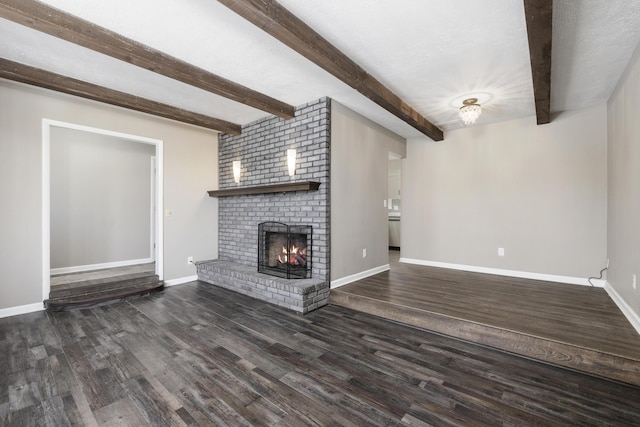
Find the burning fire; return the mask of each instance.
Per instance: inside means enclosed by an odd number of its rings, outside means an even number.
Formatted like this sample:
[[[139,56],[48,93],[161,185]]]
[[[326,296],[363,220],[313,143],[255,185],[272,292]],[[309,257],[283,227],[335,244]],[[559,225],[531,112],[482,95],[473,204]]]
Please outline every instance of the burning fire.
[[[297,247],[293,244],[288,252],[287,248],[283,246],[282,251],[283,255],[278,255],[278,262],[281,264],[299,265],[302,266],[306,265],[306,247],[302,248]]]

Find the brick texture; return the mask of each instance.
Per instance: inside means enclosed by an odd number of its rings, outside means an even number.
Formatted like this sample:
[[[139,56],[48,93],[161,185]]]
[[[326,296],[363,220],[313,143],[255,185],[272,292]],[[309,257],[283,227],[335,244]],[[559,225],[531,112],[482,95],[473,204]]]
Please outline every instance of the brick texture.
[[[297,108],[295,118],[288,120],[272,117],[254,122],[243,127],[241,136],[222,134],[219,138],[219,189],[224,189],[286,183],[294,181],[315,181],[321,183],[318,191],[267,194],[224,197],[219,198],[219,259],[198,265],[198,279],[243,293],[302,313],[306,313],[327,304],[329,297],[330,261],[330,98],[323,98]],[[308,225],[313,226],[312,279],[288,280],[257,273],[258,224],[267,220],[289,224]],[[286,153],[289,148],[296,148],[297,156],[295,177],[288,176]],[[238,185],[233,181],[232,164],[234,160],[241,160],[241,177]]]
[[[198,279],[205,282],[228,289],[304,314],[328,304],[330,288],[329,282],[316,279],[307,279],[289,280],[259,273],[254,268],[230,261],[218,260],[197,262]]]
[[[257,256],[258,224],[269,220],[291,224],[313,225],[313,278],[329,281],[330,255],[330,204],[329,189],[330,167],[330,99],[324,98],[296,108],[296,118],[287,120],[275,116],[246,125],[239,136],[223,134],[219,139],[219,189],[284,183],[295,181],[316,181],[321,183],[318,191],[227,197],[219,198],[219,259],[232,261],[257,268]],[[297,168],[294,178],[287,175],[286,150],[294,147],[297,152]],[[233,160],[240,160],[242,165],[241,177],[238,185],[233,181],[232,164]]]

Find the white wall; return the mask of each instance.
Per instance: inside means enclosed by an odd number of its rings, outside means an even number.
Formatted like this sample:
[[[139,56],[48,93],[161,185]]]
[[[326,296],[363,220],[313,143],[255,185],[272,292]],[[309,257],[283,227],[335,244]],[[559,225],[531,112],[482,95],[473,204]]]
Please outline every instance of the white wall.
[[[331,115],[331,280],[333,285],[342,279],[381,267],[388,266],[388,209],[382,204],[388,198],[388,163],[389,151],[404,157],[406,148],[405,140],[336,102],[332,100]],[[363,257],[362,250],[367,249],[367,256]]]
[[[626,313],[628,317],[634,316],[636,329],[640,330],[640,125],[637,102],[640,97],[640,47],[633,56],[608,105],[608,255],[610,259],[610,266],[607,272],[607,281],[623,302],[622,306],[631,311]],[[636,274],[637,288],[633,290],[633,278]]]
[[[0,309],[34,304],[42,301],[42,122],[43,118],[163,140],[164,154],[164,209],[171,209],[172,215],[164,218],[164,280],[170,280],[196,275],[195,267],[187,264],[186,258],[193,255],[196,260],[217,258],[217,200],[209,197],[205,191],[217,188],[217,134],[211,131],[139,113],[11,82],[0,80],[0,195],[4,208],[0,210],[1,235],[0,244]]]
[[[598,274],[606,262],[606,106],[559,114],[549,125],[536,126],[534,117],[483,126],[476,126],[448,132],[443,142],[434,143],[426,139],[409,139],[402,177],[402,239],[401,258],[407,259],[573,278],[586,278]],[[498,257],[498,247],[505,248],[505,257]]]
[[[153,255],[150,244],[151,212],[151,159],[155,154],[155,146],[106,135],[62,127],[52,126],[50,133],[50,222],[51,232],[50,249],[51,268],[74,267],[134,260],[151,259]]]

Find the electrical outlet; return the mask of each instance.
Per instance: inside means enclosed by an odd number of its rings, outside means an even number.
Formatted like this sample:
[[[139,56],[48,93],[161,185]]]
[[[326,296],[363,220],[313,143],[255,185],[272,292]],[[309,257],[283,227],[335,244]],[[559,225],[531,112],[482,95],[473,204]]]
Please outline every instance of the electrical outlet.
[[[365,247],[362,251],[362,256],[364,259],[367,255],[367,251]]]
[[[498,248],[498,256],[504,257],[503,256],[505,255],[505,251],[504,248]]]
[[[637,288],[636,279],[636,274],[633,274],[632,279],[632,286],[634,290]]]
[[[189,256],[187,259],[187,263],[190,264],[194,264],[194,261],[193,256]]]
[[[607,268],[609,268],[609,262],[610,262],[609,258],[607,258],[606,267]]]

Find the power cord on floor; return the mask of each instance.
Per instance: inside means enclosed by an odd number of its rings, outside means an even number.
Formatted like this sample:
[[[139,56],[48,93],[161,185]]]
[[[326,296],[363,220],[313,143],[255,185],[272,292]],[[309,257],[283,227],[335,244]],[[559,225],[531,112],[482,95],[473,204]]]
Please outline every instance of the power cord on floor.
[[[592,288],[593,286],[594,288],[594,284],[590,281],[593,279],[597,279],[599,280],[603,278],[603,274],[608,268],[607,266],[600,271],[600,273],[599,277],[590,277],[589,276],[588,281]]]

